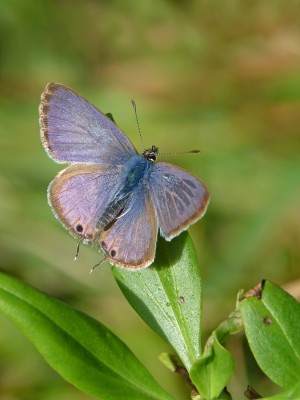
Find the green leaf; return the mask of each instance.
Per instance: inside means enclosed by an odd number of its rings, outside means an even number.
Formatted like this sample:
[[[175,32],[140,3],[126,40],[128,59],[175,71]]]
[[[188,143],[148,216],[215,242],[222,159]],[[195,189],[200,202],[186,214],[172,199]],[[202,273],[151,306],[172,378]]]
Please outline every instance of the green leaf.
[[[300,304],[291,296],[273,283],[267,281],[262,285],[261,290],[256,289],[244,295],[239,305],[245,329],[246,336],[250,347],[258,364],[265,374],[274,382],[281,387],[287,389],[294,385],[300,381]]]
[[[50,365],[68,381],[84,392],[97,398],[114,400],[118,398],[127,399],[153,399],[172,399],[169,395],[162,389],[145,368],[136,358],[123,342],[104,326],[92,318],[15,279],[4,274],[0,273],[0,310],[17,325],[32,342]]]
[[[177,357],[172,354],[170,354],[165,352],[160,354],[159,358],[163,365],[172,372],[176,372],[176,368],[181,364],[181,360]]]
[[[200,357],[201,351],[201,283],[199,267],[192,242],[188,234],[186,232],[168,242],[159,237],[156,259],[153,265],[143,271],[131,272],[117,268],[113,268],[114,275],[123,293],[131,305],[141,317],[150,327],[171,344],[184,364],[188,371],[196,360]]]
[[[190,372],[190,377],[200,393],[206,399],[230,398],[230,396],[224,389],[232,374],[234,369],[234,360],[232,354],[226,349],[223,346],[229,335],[238,333],[242,328],[242,323],[239,311],[235,311],[213,331],[207,342],[202,357],[193,366]],[[220,395],[222,391],[224,391],[221,396]]]

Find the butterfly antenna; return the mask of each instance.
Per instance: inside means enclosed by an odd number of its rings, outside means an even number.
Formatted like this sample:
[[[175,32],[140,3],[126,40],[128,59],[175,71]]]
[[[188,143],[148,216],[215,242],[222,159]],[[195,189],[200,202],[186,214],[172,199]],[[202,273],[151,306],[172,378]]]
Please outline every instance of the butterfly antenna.
[[[178,152],[162,153],[157,154],[160,156],[163,155],[163,156],[168,155],[177,155],[194,154],[200,154],[203,152],[200,150],[190,150],[192,151]]]
[[[131,102],[134,110],[135,115],[138,128],[138,130],[140,138],[142,145],[144,151],[145,149],[145,148],[142,135],[141,132],[141,131],[138,118],[136,104],[134,100],[132,98]]]

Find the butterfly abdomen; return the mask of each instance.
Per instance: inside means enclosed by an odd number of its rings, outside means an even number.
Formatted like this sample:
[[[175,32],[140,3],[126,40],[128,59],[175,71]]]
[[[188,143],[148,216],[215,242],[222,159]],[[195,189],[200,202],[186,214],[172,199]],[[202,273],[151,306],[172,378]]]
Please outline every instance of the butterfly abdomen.
[[[96,238],[100,235],[103,230],[107,230],[112,224],[122,213],[122,212],[126,207],[130,201],[130,195],[129,191],[126,195],[121,193],[117,194],[115,198],[111,201],[98,221],[96,225],[96,230],[95,234]]]

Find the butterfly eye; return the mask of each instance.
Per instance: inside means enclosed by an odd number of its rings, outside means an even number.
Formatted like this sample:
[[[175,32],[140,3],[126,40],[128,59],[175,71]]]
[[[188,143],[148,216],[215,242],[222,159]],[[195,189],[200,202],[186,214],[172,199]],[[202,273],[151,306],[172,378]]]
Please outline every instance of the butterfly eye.
[[[153,148],[144,150],[143,154],[145,158],[149,161],[153,162],[157,160],[156,159],[158,155],[158,148],[156,146],[152,146],[152,147]]]
[[[83,226],[81,224],[77,224],[79,225],[76,225],[76,230],[78,233],[82,233],[83,231]]]

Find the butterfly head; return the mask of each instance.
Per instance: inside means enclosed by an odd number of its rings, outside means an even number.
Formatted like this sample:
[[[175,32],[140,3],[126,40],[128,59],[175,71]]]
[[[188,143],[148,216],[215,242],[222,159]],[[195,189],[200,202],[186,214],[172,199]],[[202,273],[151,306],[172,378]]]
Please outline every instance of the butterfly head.
[[[149,161],[153,162],[157,160],[156,159],[158,155],[158,147],[157,147],[153,145],[151,148],[152,149],[148,149],[144,150],[143,154],[145,158]]]

